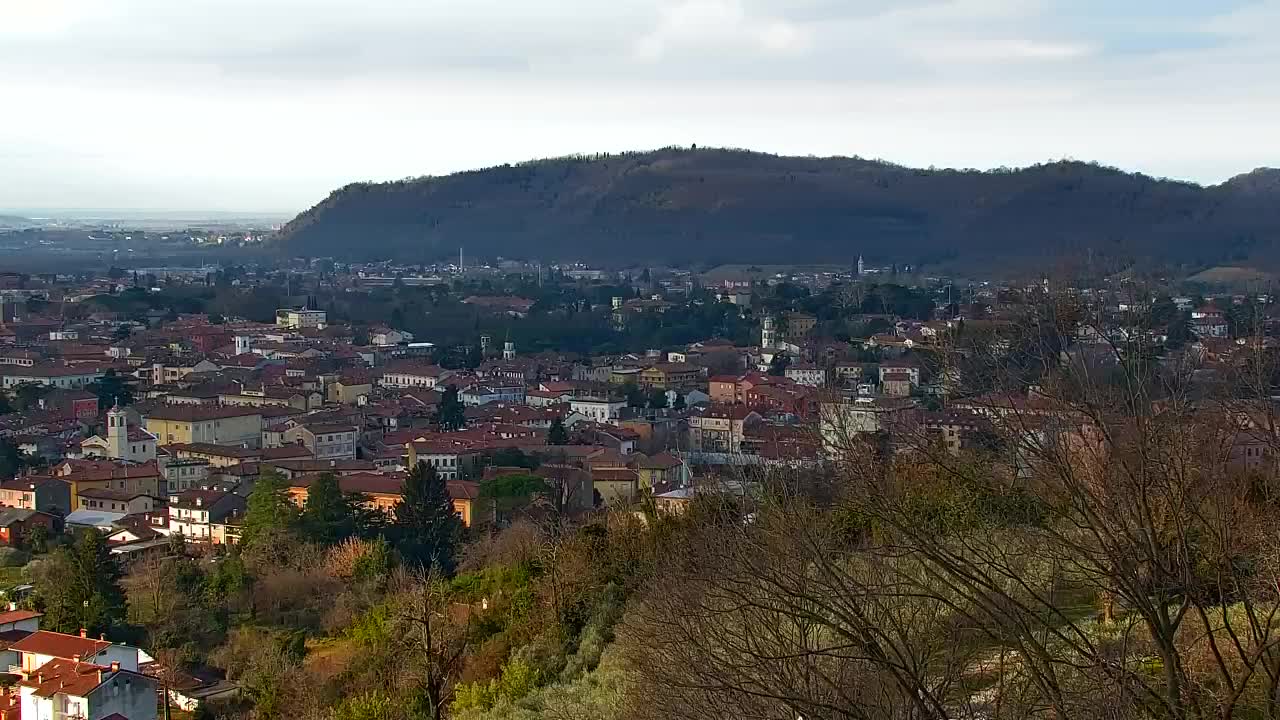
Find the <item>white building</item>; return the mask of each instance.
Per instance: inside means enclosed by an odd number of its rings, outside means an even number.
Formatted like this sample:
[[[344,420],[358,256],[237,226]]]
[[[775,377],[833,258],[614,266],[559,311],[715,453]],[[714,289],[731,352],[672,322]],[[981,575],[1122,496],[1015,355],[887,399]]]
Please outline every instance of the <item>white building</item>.
[[[811,363],[795,362],[785,368],[785,376],[798,384],[813,387],[821,387],[826,385],[826,370]]]
[[[156,460],[157,437],[139,426],[128,424],[128,413],[117,406],[107,413],[107,436],[95,435],[81,442],[81,449],[85,457],[104,457],[134,463],[143,463]]]
[[[83,629],[78,636],[39,630],[42,613],[20,610],[11,605],[7,612],[0,612],[0,628],[15,637],[0,654],[0,662],[19,678],[17,682],[21,717],[33,720],[71,720],[81,718],[88,720],[121,717],[131,720],[154,720],[157,716],[157,681],[139,673],[139,666],[154,659],[138,648],[108,641],[102,636],[91,638]]]
[[[326,315],[325,311],[302,308],[298,309],[278,309],[276,313],[276,326],[291,329],[323,329],[326,324]]]
[[[443,380],[454,374],[453,372],[434,365],[430,366],[407,363],[393,365],[383,372],[380,384],[385,387],[406,388],[423,388],[430,389],[435,387]]]
[[[466,406],[478,406],[492,403],[523,404],[525,400],[526,388],[522,385],[474,384],[459,392],[459,400]]]
[[[628,404],[623,400],[611,400],[596,398],[577,398],[570,401],[571,412],[580,414],[592,421],[605,423],[618,418],[622,410]]]

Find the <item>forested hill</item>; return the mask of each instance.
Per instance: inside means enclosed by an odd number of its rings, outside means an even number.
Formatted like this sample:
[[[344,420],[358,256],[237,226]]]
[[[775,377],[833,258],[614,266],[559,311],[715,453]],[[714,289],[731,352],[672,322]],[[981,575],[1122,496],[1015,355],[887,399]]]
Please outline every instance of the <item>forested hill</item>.
[[[1269,267],[1280,266],[1280,172],[1262,169],[1213,187],[1156,179],[1080,162],[1061,162],[1008,171],[919,170],[855,158],[782,157],[744,151],[668,149],[654,152],[544,160],[438,177],[344,187],[285,226],[276,239],[285,251],[300,255],[366,259],[429,260],[451,256],[462,245],[470,256],[656,262],[852,262],[861,253],[877,261],[925,264],[948,262],[977,267],[992,263],[1023,265],[1092,252],[1098,257],[1199,265],[1246,261]]]

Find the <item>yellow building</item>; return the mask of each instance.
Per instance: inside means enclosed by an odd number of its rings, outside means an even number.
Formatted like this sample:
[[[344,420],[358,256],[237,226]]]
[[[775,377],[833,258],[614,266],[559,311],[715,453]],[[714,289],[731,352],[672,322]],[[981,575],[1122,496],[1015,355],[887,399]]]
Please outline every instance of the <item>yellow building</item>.
[[[685,388],[699,383],[702,379],[702,367],[685,363],[659,363],[643,370],[639,376],[639,384],[644,387],[664,389],[672,389]]]
[[[263,425],[261,412],[254,408],[244,407],[211,407],[195,405],[173,405],[156,409],[145,416],[146,429],[156,436],[160,445],[202,443],[240,446],[254,448],[261,447]]]

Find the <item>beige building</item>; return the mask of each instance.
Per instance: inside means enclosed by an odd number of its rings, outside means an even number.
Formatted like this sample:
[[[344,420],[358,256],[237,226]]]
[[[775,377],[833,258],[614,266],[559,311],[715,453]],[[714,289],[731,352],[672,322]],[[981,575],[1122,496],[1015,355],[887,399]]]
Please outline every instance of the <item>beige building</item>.
[[[192,405],[172,405],[152,411],[145,417],[146,429],[157,437],[160,445],[202,443],[233,445],[255,448],[261,446],[263,422],[261,413],[250,407],[212,407]]]
[[[304,309],[293,309],[278,309],[276,313],[276,323],[278,327],[294,329],[323,329],[326,324],[326,311]]]

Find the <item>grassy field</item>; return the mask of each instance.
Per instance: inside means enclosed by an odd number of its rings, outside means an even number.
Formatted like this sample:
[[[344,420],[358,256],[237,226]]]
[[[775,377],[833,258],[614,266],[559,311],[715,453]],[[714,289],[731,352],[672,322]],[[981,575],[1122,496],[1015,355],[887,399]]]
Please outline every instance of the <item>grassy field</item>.
[[[6,590],[15,586],[25,583],[26,579],[23,574],[23,567],[0,567],[0,590]]]

